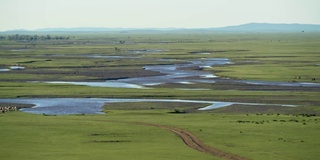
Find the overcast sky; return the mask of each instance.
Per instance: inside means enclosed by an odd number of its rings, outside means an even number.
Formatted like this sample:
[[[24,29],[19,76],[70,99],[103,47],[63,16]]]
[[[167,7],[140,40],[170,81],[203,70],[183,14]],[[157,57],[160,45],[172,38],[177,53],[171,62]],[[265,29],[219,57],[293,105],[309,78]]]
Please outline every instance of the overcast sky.
[[[18,29],[28,29],[51,28],[63,27],[67,28],[74,27],[116,27],[133,28],[156,27],[160,28],[167,27],[200,28],[205,28],[227,26],[255,22],[286,23],[320,24],[320,0],[0,0],[0,31]]]

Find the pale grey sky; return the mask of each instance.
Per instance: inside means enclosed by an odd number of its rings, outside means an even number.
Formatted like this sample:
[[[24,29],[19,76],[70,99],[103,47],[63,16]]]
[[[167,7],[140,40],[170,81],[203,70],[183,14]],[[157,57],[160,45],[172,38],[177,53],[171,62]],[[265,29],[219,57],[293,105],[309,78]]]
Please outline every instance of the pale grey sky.
[[[254,22],[287,23],[320,24],[320,0],[0,0],[0,31],[18,29],[29,29],[50,28],[63,27],[67,28],[74,27],[116,27],[133,28],[156,27],[160,28],[167,27],[200,28],[205,28],[235,25]]]

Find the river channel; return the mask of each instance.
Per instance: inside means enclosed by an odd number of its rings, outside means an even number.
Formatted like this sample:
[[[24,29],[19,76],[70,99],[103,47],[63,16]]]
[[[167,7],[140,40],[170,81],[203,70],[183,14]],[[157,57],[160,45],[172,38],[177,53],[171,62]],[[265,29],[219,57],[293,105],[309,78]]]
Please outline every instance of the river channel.
[[[206,107],[200,108],[197,110],[203,110],[201,111],[224,107],[236,104],[245,105],[262,105],[260,106],[266,105],[270,106],[270,104],[252,103],[227,102],[213,101],[186,100],[159,99],[125,99],[103,98],[17,98],[15,99],[0,99],[0,103],[8,103],[27,104],[31,104],[35,106],[31,108],[24,108],[20,109],[21,111],[36,114],[56,115],[75,114],[105,114],[102,111],[102,106],[107,103],[134,102],[165,102],[176,103],[180,102],[189,103],[198,103],[205,104]],[[272,104],[272,105],[276,106],[289,107],[295,107],[294,105]]]
[[[190,85],[197,83],[215,83],[221,81],[237,83],[243,83],[253,85],[279,86],[306,87],[320,87],[320,84],[316,83],[279,82],[255,81],[243,80],[223,79],[205,71],[202,69],[224,65],[233,64],[228,58],[203,58],[201,59],[189,60],[184,63],[174,64],[144,66],[144,70],[152,71],[162,73],[158,76],[139,77],[105,81],[101,82],[81,82],[59,81],[50,81],[45,83],[69,84],[102,87],[130,88],[149,89],[153,86],[169,83],[174,83]],[[207,104],[207,106],[203,108],[199,108],[198,110],[208,110],[237,104],[244,105],[271,105],[271,104],[249,103],[228,102],[210,101],[181,100],[163,99],[121,99],[99,98],[19,98],[15,99],[0,99],[0,103],[10,103],[31,104],[35,107],[22,109],[20,111],[38,114],[58,115],[59,114],[103,114],[102,110],[102,106],[106,103],[133,102],[170,102],[174,103],[176,102],[199,103]],[[105,56],[94,55],[95,56],[90,58],[111,58],[110,56],[104,57]],[[277,106],[294,107],[293,105],[272,104]],[[114,56],[113,58],[126,58],[121,56]],[[165,59],[158,59],[159,61],[163,61]],[[206,88],[197,88],[199,90]],[[3,69],[0,71],[8,71]]]
[[[203,59],[190,60],[183,63],[176,64],[158,65],[151,65],[143,67],[144,70],[152,71],[161,73],[163,75],[157,76],[141,77],[129,78],[123,79],[94,82],[83,82],[61,81],[50,81],[45,83],[65,84],[84,85],[88,86],[101,87],[127,88],[150,89],[151,86],[171,83],[180,84],[208,83],[224,82],[241,83],[252,85],[278,86],[304,87],[320,87],[319,83],[288,82],[273,82],[263,81],[245,80],[223,79],[211,73],[202,70],[208,68],[224,65],[233,64],[229,59],[225,58],[201,58]],[[104,57],[94,56],[97,58],[106,58]],[[112,58],[118,58],[117,56]]]

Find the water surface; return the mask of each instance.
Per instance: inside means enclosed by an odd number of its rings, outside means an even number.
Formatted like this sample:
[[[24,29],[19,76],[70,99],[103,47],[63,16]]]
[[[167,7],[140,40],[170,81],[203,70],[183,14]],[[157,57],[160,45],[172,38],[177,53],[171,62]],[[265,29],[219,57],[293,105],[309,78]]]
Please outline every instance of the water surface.
[[[0,72],[5,72],[10,71],[10,69],[0,69]]]
[[[215,83],[216,76],[207,72],[201,70],[204,68],[228,64],[232,64],[229,60],[224,58],[210,58],[208,59],[202,59],[191,61],[185,63],[179,64],[159,65],[155,65],[145,66],[144,70],[152,71],[161,73],[163,75],[157,76],[139,77],[122,79],[116,80],[111,80],[103,82],[80,82],[58,81],[51,81],[46,83],[68,84],[83,85],[99,87],[104,87],[127,88],[136,88],[145,89],[146,86],[159,85],[169,83],[183,84],[206,83]],[[198,70],[187,70],[191,67],[194,68],[198,68]],[[172,61],[170,58],[166,61]],[[161,59],[161,61],[165,61],[165,59]]]
[[[74,114],[103,114],[102,110],[102,106],[106,103],[133,102],[168,102],[175,103],[179,102],[190,103],[201,103],[207,105],[206,107],[197,110],[209,110],[229,106],[234,104],[247,105],[270,105],[290,107],[294,107],[294,105],[271,104],[251,103],[228,102],[212,101],[187,100],[183,100],[175,99],[177,100],[169,99],[125,99],[103,98],[19,98],[15,99],[0,99],[0,103],[9,103],[28,104],[32,104],[35,106],[31,108],[24,108],[19,110],[30,113],[39,114],[55,115]]]
[[[157,76],[139,77],[122,79],[105,81],[103,82],[74,82],[60,81],[56,82],[52,81],[46,83],[59,83],[90,86],[101,87],[128,88],[133,88],[142,89],[149,88],[146,86],[152,86],[171,83],[190,85],[197,83],[206,83],[210,84],[218,82],[229,82],[243,84],[243,83],[253,85],[280,86],[303,87],[320,87],[319,83],[288,82],[276,82],[264,81],[244,80],[222,79],[215,75],[202,70],[204,69],[222,65],[233,64],[229,59],[225,58],[200,58],[202,59],[191,60],[184,63],[175,64],[157,65],[152,65],[144,66],[143,69],[146,70],[160,73],[163,75]],[[94,55],[91,57],[100,58],[124,58],[127,56],[112,56],[114,57],[106,56],[107,57]],[[157,59],[160,61],[172,61],[172,59]],[[133,50],[138,51],[148,52],[151,50]],[[192,70],[189,68],[193,68]]]

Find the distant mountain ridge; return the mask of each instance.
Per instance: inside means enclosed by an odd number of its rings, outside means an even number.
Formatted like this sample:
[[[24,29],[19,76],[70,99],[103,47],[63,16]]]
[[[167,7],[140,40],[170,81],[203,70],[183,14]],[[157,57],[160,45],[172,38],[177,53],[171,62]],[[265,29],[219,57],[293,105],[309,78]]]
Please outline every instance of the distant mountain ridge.
[[[214,29],[218,31],[231,32],[320,32],[320,25],[310,24],[281,24],[263,23],[248,23],[250,24],[246,24],[235,26],[230,26],[218,28]]]
[[[88,27],[66,28],[48,28],[33,30],[16,30],[4,31],[5,33],[9,33],[40,32],[124,32],[122,33],[131,32],[177,32],[181,31],[202,32],[320,32],[320,25],[312,24],[283,24],[263,23],[249,23],[240,25],[230,26],[214,28],[114,28],[92,27]]]

